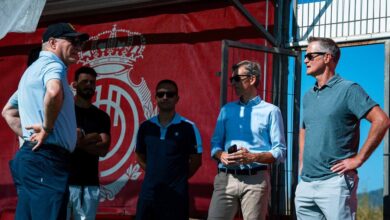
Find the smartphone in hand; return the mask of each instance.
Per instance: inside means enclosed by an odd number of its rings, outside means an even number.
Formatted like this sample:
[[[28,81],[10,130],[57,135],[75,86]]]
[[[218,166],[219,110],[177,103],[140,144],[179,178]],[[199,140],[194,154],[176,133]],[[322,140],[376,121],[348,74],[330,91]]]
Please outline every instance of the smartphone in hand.
[[[237,145],[235,144],[231,146],[228,148],[228,154],[235,153],[233,152],[237,152],[238,148],[237,150]]]

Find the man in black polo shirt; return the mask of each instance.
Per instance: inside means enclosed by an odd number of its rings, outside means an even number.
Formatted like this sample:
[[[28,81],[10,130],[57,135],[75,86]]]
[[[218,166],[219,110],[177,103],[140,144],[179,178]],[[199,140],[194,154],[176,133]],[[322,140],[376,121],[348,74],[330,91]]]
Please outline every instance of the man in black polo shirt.
[[[175,106],[179,99],[178,92],[178,88],[175,82],[171,80],[161,80],[156,87],[156,99],[159,110],[159,114],[142,123],[138,132],[136,150],[136,154],[138,162],[145,171],[145,175],[137,206],[136,219],[171,219],[188,219],[188,180],[197,170],[201,164],[201,158],[202,148],[200,135],[198,130],[194,123],[181,116],[175,112]]]
[[[98,170],[99,157],[103,157],[107,154],[110,144],[110,119],[106,112],[99,109],[92,104],[92,98],[95,94],[96,80],[97,74],[94,69],[87,67],[81,67],[76,71],[73,85],[76,90],[75,103],[75,108],[78,132],[78,137],[76,149],[71,156],[71,170],[69,180],[69,185],[70,196],[68,206],[68,220],[72,215],[74,219],[78,219],[91,220],[95,219],[97,209],[99,200],[99,168]]]

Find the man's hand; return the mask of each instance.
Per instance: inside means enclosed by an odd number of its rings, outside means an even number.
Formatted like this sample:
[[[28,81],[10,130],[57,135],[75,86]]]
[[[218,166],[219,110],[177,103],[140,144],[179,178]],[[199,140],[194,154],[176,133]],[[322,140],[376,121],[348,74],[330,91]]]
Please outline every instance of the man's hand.
[[[247,164],[257,161],[256,154],[248,152],[250,151],[242,146],[237,152],[230,154],[229,153],[229,158],[237,163],[242,164]]]
[[[239,147],[239,149],[237,152],[229,154],[225,152],[222,152],[220,157],[220,161],[225,165],[226,165],[249,164],[254,162],[261,163],[265,163],[270,164],[275,162],[275,159],[271,153],[269,152],[251,153],[247,148],[243,147]]]
[[[80,147],[91,145],[95,145],[100,142],[102,141],[102,140],[101,136],[97,133],[90,133],[85,135],[81,135],[79,139],[78,138],[77,146]]]
[[[336,173],[336,172],[340,175],[348,171],[357,169],[359,167],[363,164],[363,160],[361,160],[358,156],[354,156],[354,157],[349,158],[336,162],[336,164],[331,167],[331,171]]]
[[[227,165],[237,165],[238,163],[238,162],[230,156],[233,154],[229,154],[226,152],[221,152],[219,156],[219,160],[220,160],[222,164]]]
[[[30,140],[32,142],[37,142],[35,146],[31,149],[34,151],[40,147],[43,143],[45,139],[49,136],[49,132],[48,134],[43,128],[41,124],[33,124],[35,125],[27,126],[26,125],[26,129],[29,130],[33,130],[34,132],[35,133],[31,135]]]
[[[221,162],[225,165],[229,165],[248,164],[256,161],[256,154],[248,152],[250,151],[242,146],[238,151],[233,153],[229,154],[226,152],[221,152],[219,158]]]

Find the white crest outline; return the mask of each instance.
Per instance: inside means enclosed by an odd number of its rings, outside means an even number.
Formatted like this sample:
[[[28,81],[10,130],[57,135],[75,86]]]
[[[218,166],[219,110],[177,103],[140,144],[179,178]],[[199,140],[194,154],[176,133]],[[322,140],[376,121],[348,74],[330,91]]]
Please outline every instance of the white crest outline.
[[[98,72],[97,80],[112,79],[119,80],[129,86],[128,89],[132,89],[139,99],[145,118],[148,119],[157,114],[157,107],[153,108],[150,91],[145,80],[141,76],[141,82],[136,84],[130,79],[130,74],[137,59],[143,58],[142,54],[145,49],[146,40],[140,33],[122,29],[118,29],[116,23],[111,30],[104,31],[94,36],[91,36],[92,44],[91,50],[80,53],[79,63],[90,66]],[[120,101],[122,96],[127,101],[131,108],[134,118],[133,127],[134,125],[133,134],[131,134],[131,141],[123,157],[112,167],[100,172],[101,177],[106,177],[113,174],[125,164],[129,159],[135,148],[136,134],[140,124],[138,111],[135,103],[130,94],[124,89],[115,85],[109,85],[108,92],[109,92],[107,100],[102,100],[102,86],[97,86],[97,92],[95,104],[98,108],[101,104],[107,106],[106,111],[109,115],[114,108],[113,126],[117,126],[119,121],[125,122],[126,118],[125,114],[121,108]],[[141,174],[139,163],[132,163],[121,176],[114,181],[107,184],[100,184],[101,191],[100,200],[114,200],[116,196],[127,183],[130,180],[137,180]],[[118,150],[122,145],[125,138],[129,135],[126,129],[126,123],[121,123],[121,132],[115,145],[105,157],[100,159],[101,162],[113,157]],[[133,45],[134,36],[140,38],[140,45]],[[123,42],[123,36],[117,39],[118,33],[127,34],[127,39]],[[101,36],[110,35],[105,43],[100,42]],[[112,101],[114,89],[117,92],[116,101]],[[103,71],[103,74],[98,73]]]

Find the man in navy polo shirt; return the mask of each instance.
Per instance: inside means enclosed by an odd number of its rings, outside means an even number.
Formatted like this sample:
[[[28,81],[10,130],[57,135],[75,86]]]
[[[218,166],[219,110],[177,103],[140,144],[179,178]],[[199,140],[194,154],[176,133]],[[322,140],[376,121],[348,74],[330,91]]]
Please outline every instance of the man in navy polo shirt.
[[[310,37],[304,62],[307,66],[307,74],[316,78],[316,82],[313,88],[306,93],[303,99],[303,123],[300,132],[300,153],[299,158],[302,181],[297,185],[295,202],[297,218],[301,220],[334,219],[355,219],[357,207],[357,195],[358,178],[356,169],[364,163],[378,146],[389,127],[389,120],[387,116],[381,109],[365,92],[358,84],[345,80],[339,75],[335,73],[336,66],[340,57],[340,49],[332,39]],[[366,119],[372,124],[368,135],[359,152],[359,125],[362,118]]]
[[[142,123],[138,132],[136,148],[136,154],[138,162],[145,171],[145,175],[137,206],[136,219],[142,220],[157,219],[176,219],[181,220],[189,218],[188,209],[189,202],[188,193],[188,180],[197,170],[201,164],[201,159],[202,147],[200,135],[198,130],[194,123],[176,113],[175,107],[179,100],[177,84],[171,80],[162,80],[157,84],[156,91],[156,99],[159,110],[159,114]]]

